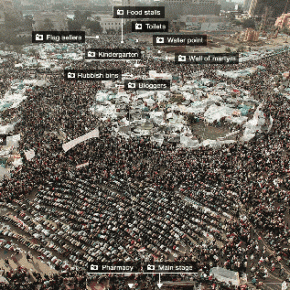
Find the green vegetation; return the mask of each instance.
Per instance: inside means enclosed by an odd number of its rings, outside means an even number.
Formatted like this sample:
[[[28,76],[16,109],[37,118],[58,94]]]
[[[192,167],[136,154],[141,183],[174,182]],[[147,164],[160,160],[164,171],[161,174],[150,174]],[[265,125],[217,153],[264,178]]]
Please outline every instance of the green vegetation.
[[[47,31],[53,31],[54,29],[54,25],[52,21],[48,18],[45,18],[44,21],[44,23],[40,29],[40,30]]]
[[[184,99],[183,95],[173,95],[171,98],[171,102],[176,102],[177,104],[181,104],[184,100]]]
[[[255,21],[252,19],[245,19],[242,23],[243,28],[251,28],[255,29],[256,28]]]
[[[75,31],[79,31],[84,26],[88,29],[89,29],[93,32],[102,32],[102,29],[100,24],[99,21],[96,21],[88,20],[92,13],[89,11],[82,12],[78,10],[77,9],[74,13],[74,19],[72,20],[68,20],[68,26],[69,30]]]
[[[100,32],[100,33],[102,32],[102,28],[99,22],[100,21],[93,21],[87,20],[85,25],[86,27],[87,28],[91,30],[91,32]]]
[[[23,24],[24,30],[32,30],[32,26],[34,23],[33,17],[30,15],[26,15],[24,18]]]
[[[237,52],[244,52],[245,51],[245,47],[243,46],[239,46],[237,50]]]
[[[26,44],[31,43],[31,36],[23,36],[17,37],[13,30],[12,29],[8,30],[7,29],[3,29],[1,30],[0,31],[0,42],[3,42],[9,45],[22,45]]]
[[[82,25],[78,21],[69,19],[68,22],[68,29],[72,31],[77,31],[81,30]]]
[[[85,24],[88,19],[88,17],[90,17],[92,13],[90,11],[86,11],[82,13],[81,11],[77,10],[74,13],[74,21],[79,22],[81,26],[85,25]]]
[[[242,22],[238,20],[234,19],[236,20],[233,20],[233,24],[237,26],[243,25],[242,24]]]
[[[18,18],[16,13],[7,13],[3,14],[5,15],[5,28],[9,30],[11,29],[15,29],[21,26],[22,25],[22,21],[19,17]]]
[[[123,31],[125,33],[130,33],[132,30],[132,21],[131,20],[127,21],[125,24],[124,22]]]

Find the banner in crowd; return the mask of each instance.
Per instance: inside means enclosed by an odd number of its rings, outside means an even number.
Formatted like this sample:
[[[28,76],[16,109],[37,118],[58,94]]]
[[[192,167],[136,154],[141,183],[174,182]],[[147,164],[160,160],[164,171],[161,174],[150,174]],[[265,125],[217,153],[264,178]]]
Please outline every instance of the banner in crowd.
[[[81,168],[89,165],[89,162],[85,162],[87,163],[80,164],[76,166],[76,169],[80,169]]]
[[[269,124],[268,133],[269,133],[273,125],[273,119],[271,115],[270,116],[269,120],[270,120]]]
[[[35,152],[32,148],[31,150],[25,151],[24,153],[27,160],[30,161],[35,156]]]
[[[92,131],[73,140],[66,143],[62,146],[64,151],[66,152],[77,145],[78,144],[83,142],[91,138],[98,137],[99,137],[99,131],[100,130],[96,129]]]

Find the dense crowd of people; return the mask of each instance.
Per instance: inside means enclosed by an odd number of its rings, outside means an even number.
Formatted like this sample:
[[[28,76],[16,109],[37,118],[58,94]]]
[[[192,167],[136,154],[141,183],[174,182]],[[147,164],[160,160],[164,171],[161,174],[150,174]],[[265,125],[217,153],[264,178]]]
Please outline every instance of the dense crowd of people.
[[[49,275],[46,274],[42,277],[39,273],[34,271],[30,271],[23,266],[19,266],[15,269],[12,269],[5,271],[5,269],[0,269],[1,273],[7,280],[10,284],[4,283],[0,283],[0,290],[25,289],[29,290],[38,289],[49,289],[53,290],[66,289],[73,289],[71,288],[67,288],[67,286],[70,287],[74,284],[74,289],[86,289],[86,284],[87,280],[86,278],[86,274],[82,272],[71,271],[67,270],[59,274],[55,274]]]
[[[21,133],[19,149],[23,157],[23,165],[12,172],[11,178],[2,181],[0,197],[3,205],[13,203],[21,196],[33,220],[37,214],[45,212],[61,231],[68,224],[70,230],[64,235],[55,231],[51,236],[39,238],[45,246],[47,240],[53,240],[67,250],[65,256],[73,266],[77,265],[85,268],[89,261],[113,261],[122,260],[139,262],[143,259],[150,261],[192,261],[202,277],[208,277],[211,267],[218,266],[252,275],[254,280],[267,278],[268,270],[279,275],[282,265],[289,265],[290,259],[288,240],[290,235],[288,220],[290,202],[289,193],[289,159],[288,155],[290,134],[288,124],[290,115],[288,99],[273,89],[281,87],[281,77],[274,81],[273,77],[288,69],[290,64],[288,52],[279,55],[238,65],[197,66],[204,71],[204,76],[217,82],[226,82],[250,91],[252,97],[263,102],[263,112],[267,118],[272,117],[274,121],[271,131],[259,132],[248,142],[239,142],[218,148],[202,147],[198,149],[178,148],[168,143],[159,146],[145,139],[114,137],[110,120],[102,121],[90,112],[97,91],[104,88],[102,83],[64,81],[61,74],[54,74],[48,78],[52,86],[35,88],[26,92],[28,97],[22,104],[18,113],[21,120],[14,128],[14,134]],[[99,68],[113,69],[120,68],[124,73],[145,74],[150,69],[180,75],[184,82],[198,69],[195,65],[177,65],[172,62],[156,59],[144,55],[141,61],[145,68],[130,67],[126,61],[105,61],[99,64]],[[230,70],[262,64],[266,70],[254,73],[250,79],[233,79],[215,75],[215,69]],[[1,64],[3,75],[2,87],[8,89],[11,78],[28,78],[29,71],[14,69],[13,58],[9,58]],[[64,154],[62,143],[78,137],[98,127],[101,136],[78,145]],[[130,279],[118,277],[110,280],[112,289],[124,289],[124,281]],[[80,69],[92,68],[92,63],[76,62],[70,66]],[[26,160],[23,152],[30,149],[35,150],[35,157],[30,161]],[[35,188],[38,192],[34,201],[25,200],[25,196],[31,193]],[[94,48],[102,43],[102,36],[99,41],[95,40],[90,43]],[[114,42],[108,37],[107,44],[109,48],[115,47]],[[76,166],[87,162],[88,166],[76,170]],[[52,284],[40,289],[59,289]],[[6,117],[12,113],[6,110],[1,117]],[[135,43],[135,47],[142,47],[143,43]],[[132,42],[128,41],[127,46],[132,48]],[[147,284],[142,285],[143,289],[149,289]],[[61,279],[56,275],[57,282],[61,283]],[[26,289],[34,289],[32,284]],[[20,289],[7,287],[2,289]]]

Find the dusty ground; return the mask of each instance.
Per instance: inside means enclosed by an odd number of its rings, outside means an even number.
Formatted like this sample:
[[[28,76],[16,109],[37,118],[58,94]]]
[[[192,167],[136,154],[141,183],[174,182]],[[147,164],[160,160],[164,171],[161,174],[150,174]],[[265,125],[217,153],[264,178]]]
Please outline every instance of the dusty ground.
[[[29,249],[29,248],[17,243],[17,246],[23,251],[18,254],[20,255],[16,255],[14,259],[12,259],[12,257],[14,253],[5,249],[0,249],[0,268],[2,268],[6,271],[9,271],[11,269],[15,269],[19,266],[23,266],[28,269],[31,274],[33,270],[34,271],[40,273],[42,277],[45,274],[49,275],[54,273],[58,273],[59,272],[53,269],[47,264],[37,259],[38,254],[36,252],[32,251],[31,252],[33,255],[33,260],[32,262],[28,262],[26,258],[26,253]],[[9,265],[8,267],[5,263],[5,259],[9,258]]]

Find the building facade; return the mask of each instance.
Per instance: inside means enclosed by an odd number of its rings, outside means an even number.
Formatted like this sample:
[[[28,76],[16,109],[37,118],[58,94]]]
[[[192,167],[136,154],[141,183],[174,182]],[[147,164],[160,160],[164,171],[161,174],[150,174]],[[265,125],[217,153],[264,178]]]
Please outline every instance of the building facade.
[[[272,17],[277,17],[284,13],[290,12],[290,3],[287,5],[288,0],[281,0],[277,1],[269,0],[252,0],[251,3],[249,10],[249,14],[251,17],[256,16],[262,16],[265,12],[265,8],[267,7],[273,12]]]
[[[220,11],[220,7],[221,7],[217,0],[164,0],[163,2],[159,2],[159,5],[165,7],[165,17],[171,19],[176,19],[180,17],[182,15],[219,15]]]
[[[253,41],[255,42],[259,40],[259,32],[254,30],[255,29],[249,28],[248,27],[245,33],[244,40],[244,41],[248,42],[249,41]]]
[[[113,18],[112,15],[99,15],[100,19],[99,21],[101,26],[103,30],[103,31],[114,30],[116,31],[121,30],[122,20],[118,18]],[[125,24],[125,19],[124,22]]]
[[[234,11],[235,9],[236,3],[234,2],[229,1],[231,2],[229,2],[225,0],[219,0],[219,4],[221,5],[221,10],[228,11]]]
[[[256,9],[258,1],[259,0],[252,0],[249,6],[249,16],[253,17],[255,14]]]
[[[196,30],[211,31],[224,30],[226,26],[226,18],[221,16],[211,15],[185,15],[180,17],[180,22],[182,26],[189,30]]]
[[[285,27],[289,29],[290,29],[290,13],[286,13],[288,14],[282,14],[281,16],[276,19],[275,26],[280,28],[281,29]]]

